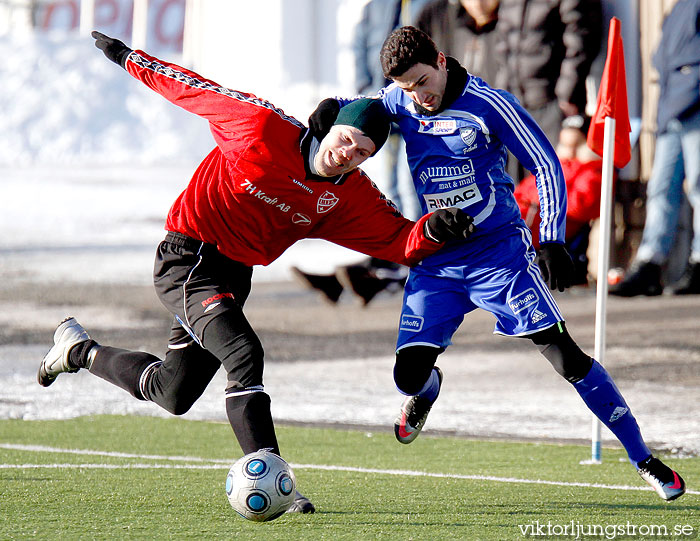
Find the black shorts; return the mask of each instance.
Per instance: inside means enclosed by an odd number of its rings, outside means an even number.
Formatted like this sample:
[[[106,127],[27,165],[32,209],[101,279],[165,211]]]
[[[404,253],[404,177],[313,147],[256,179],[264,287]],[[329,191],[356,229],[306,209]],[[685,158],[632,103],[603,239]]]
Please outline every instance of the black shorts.
[[[178,233],[169,232],[158,248],[154,269],[154,284],[157,295],[162,303],[175,317],[169,341],[169,350],[188,348],[191,352],[188,357],[195,355],[197,350],[202,348],[213,354],[224,365],[230,381],[240,387],[247,387],[262,384],[262,345],[243,314],[242,308],[251,290],[252,268],[223,256],[214,246]],[[209,325],[216,331],[205,332]]]

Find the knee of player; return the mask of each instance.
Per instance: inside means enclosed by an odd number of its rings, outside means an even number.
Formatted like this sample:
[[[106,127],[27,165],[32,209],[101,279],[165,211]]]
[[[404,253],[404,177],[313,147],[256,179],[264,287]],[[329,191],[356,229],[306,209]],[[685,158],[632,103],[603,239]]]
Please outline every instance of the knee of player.
[[[444,349],[430,346],[408,346],[398,351],[396,355],[396,361],[394,367],[394,381],[399,391],[407,395],[415,395],[422,389],[429,377],[438,356]]]
[[[232,318],[221,316],[213,319],[203,330],[203,339],[206,349],[215,354],[228,372],[241,365],[249,365],[261,370],[264,357],[264,350],[259,338],[243,318]]]
[[[583,379],[591,369],[593,359],[580,348],[569,334],[563,322],[560,326],[554,326],[529,336],[532,341],[559,374],[571,383],[575,383]]]
[[[227,393],[235,389],[243,389],[261,386],[263,382],[264,362],[262,356],[255,356],[230,365],[228,363],[224,366],[227,371]]]
[[[173,415],[180,416],[188,412],[198,397],[192,397],[181,394],[175,394],[161,401],[161,406]]]

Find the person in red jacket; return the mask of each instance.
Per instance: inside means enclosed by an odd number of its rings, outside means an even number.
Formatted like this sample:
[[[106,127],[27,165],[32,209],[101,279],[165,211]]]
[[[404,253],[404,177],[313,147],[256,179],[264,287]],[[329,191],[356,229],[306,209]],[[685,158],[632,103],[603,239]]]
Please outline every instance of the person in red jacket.
[[[169,101],[208,120],[216,145],[196,170],[189,184],[171,207],[166,223],[167,234],[157,251],[153,280],[158,297],[174,317],[166,358],[97,344],[73,317],[62,321],[54,335],[54,345],[39,366],[38,382],[49,387],[59,374],[84,369],[122,388],[139,400],[150,400],[177,416],[186,412],[201,395],[222,364],[227,372],[226,409],[228,418],[244,454],[267,448],[280,455],[270,410],[270,398],[263,390],[263,346],[242,311],[251,288],[252,266],[270,264],[298,239],[319,238],[380,258],[410,266],[439,249],[446,240],[467,238],[473,228],[471,217],[456,209],[443,209],[414,222],[405,219],[357,167],[382,146],[389,132],[389,123],[379,102],[367,98],[342,109],[329,133],[319,140],[312,130],[268,102],[251,94],[225,88],[187,69],[163,61],[98,32],[92,32],[97,47],[114,62]],[[291,511],[314,512],[314,505],[298,492]]]

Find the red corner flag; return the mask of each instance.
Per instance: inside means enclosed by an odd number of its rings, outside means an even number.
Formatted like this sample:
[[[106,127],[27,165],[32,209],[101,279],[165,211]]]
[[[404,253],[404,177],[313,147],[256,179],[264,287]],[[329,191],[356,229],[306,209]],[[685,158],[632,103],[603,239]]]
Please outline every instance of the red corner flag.
[[[587,137],[587,144],[593,151],[602,156],[604,144],[604,123],[606,117],[614,118],[616,122],[615,131],[615,147],[613,163],[618,168],[624,167],[631,159],[630,131],[631,131],[628,108],[625,71],[623,44],[620,31],[620,20],[614,17],[610,21],[607,55],[597,99],[596,110],[591,122]]]

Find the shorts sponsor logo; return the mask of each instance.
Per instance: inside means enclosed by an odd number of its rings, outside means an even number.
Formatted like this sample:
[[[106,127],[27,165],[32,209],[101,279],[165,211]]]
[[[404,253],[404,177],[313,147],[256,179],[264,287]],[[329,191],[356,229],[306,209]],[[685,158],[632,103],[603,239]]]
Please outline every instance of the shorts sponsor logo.
[[[209,312],[221,304],[220,302],[215,302],[211,304],[210,304],[205,308],[204,313],[208,313]]]
[[[408,331],[413,332],[418,332],[422,330],[424,320],[421,316],[403,315],[402,314],[400,326],[400,330]]]
[[[300,213],[295,213],[292,217],[292,221],[294,224],[301,225],[309,225],[311,224],[311,220],[307,215]]]
[[[538,322],[547,317],[546,314],[543,313],[538,310],[535,310],[532,315],[531,320],[533,324]]]
[[[510,308],[516,314],[539,302],[539,297],[533,288],[530,288],[512,298],[507,301]]]
[[[216,301],[220,301],[221,299],[228,298],[234,299],[235,298],[233,294],[229,292],[225,292],[227,293],[222,293],[216,294],[212,296],[201,302],[201,306],[205,308]]]
[[[319,198],[317,205],[317,213],[325,213],[332,209],[338,202],[339,198],[332,193],[326,190]]]

